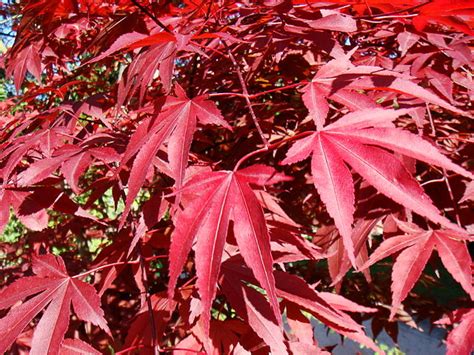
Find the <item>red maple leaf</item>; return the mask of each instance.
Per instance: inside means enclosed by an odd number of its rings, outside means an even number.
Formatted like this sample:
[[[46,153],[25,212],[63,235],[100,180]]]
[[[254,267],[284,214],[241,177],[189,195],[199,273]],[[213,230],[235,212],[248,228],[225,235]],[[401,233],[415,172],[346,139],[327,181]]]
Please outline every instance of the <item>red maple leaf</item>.
[[[33,258],[32,267],[36,276],[22,278],[0,291],[0,309],[12,308],[9,312],[0,322],[0,352],[5,353],[19,335],[38,314],[44,309],[44,313],[36,328],[31,345],[31,354],[58,354],[63,345],[63,339],[68,327],[71,304],[78,318],[98,326],[109,334],[111,333],[103,316],[103,311],[100,307],[100,300],[94,288],[90,285],[68,275],[62,258],[49,254],[35,257]],[[20,300],[24,300],[22,304],[16,305]],[[36,295],[26,300],[26,297]]]
[[[352,264],[356,266],[353,241],[351,239],[355,199],[351,173],[346,164],[350,165],[353,169],[381,192],[396,202],[433,221],[449,228],[459,229],[460,228],[441,215],[439,211],[432,203],[419,184],[411,175],[401,161],[389,151],[393,151],[415,159],[453,171],[472,179],[472,174],[450,161],[433,146],[418,136],[393,126],[391,122],[396,118],[406,113],[407,110],[370,109],[358,111],[348,114],[317,132],[296,142],[289,150],[283,164],[291,164],[302,160],[312,153],[312,173],[315,186],[342,236]]]
[[[377,310],[361,306],[338,295],[327,293],[320,293],[311,288],[303,279],[285,272],[275,271],[275,286],[276,294],[288,304],[310,313],[337,332],[354,340],[376,351],[380,351],[374,342],[364,334],[363,327],[358,324],[345,312],[349,311],[370,313]],[[271,314],[262,294],[247,286],[250,284],[255,284],[256,280],[249,269],[243,266],[239,257],[234,257],[227,260],[223,265],[223,277],[222,286],[224,293],[240,315],[244,318],[260,337],[269,345],[273,352],[285,353],[285,347],[275,317]]]
[[[413,224],[399,221],[398,226],[406,233],[385,240],[371,256],[369,260],[362,268],[366,268],[387,257],[401,251],[397,257],[392,270],[392,305],[391,318],[395,315],[401,303],[407,296],[420,276],[432,253],[436,249],[443,264],[457,282],[459,282],[466,292],[473,298],[471,265],[471,258],[465,241],[470,240],[466,234],[450,230],[424,230]]]
[[[261,165],[255,165],[235,172],[223,171],[204,173],[194,176],[182,189],[183,194],[194,195],[185,206],[184,210],[176,218],[176,229],[173,235],[170,250],[170,271],[169,292],[172,296],[179,275],[194,240],[196,240],[195,252],[196,256],[197,284],[203,307],[202,317],[206,333],[208,331],[211,305],[216,293],[216,286],[230,221],[233,220],[234,232],[240,252],[246,263],[251,267],[256,278],[261,286],[266,290],[272,308],[279,323],[281,323],[281,317],[276,296],[272,268],[273,260],[270,250],[270,240],[262,208],[250,184],[261,185],[268,185],[287,180],[286,176],[279,174],[272,168]]]
[[[144,182],[148,171],[156,154],[163,144],[168,140],[168,157],[172,176],[175,180],[177,189],[180,188],[183,180],[193,136],[198,121],[204,124],[215,124],[231,129],[228,125],[213,102],[206,100],[205,96],[199,96],[189,100],[181,86],[176,85],[176,97],[169,96],[160,113],[154,120],[143,123],[132,136],[122,159],[122,165],[126,164],[131,157],[136,154],[130,174],[129,181],[129,189],[121,222],[123,224],[133,202]]]

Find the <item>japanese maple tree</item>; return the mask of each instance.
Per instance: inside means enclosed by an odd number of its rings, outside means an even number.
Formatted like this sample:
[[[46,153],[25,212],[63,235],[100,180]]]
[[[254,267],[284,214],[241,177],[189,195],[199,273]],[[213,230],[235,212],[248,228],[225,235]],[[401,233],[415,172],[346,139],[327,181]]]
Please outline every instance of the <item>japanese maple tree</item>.
[[[383,354],[375,337],[384,329],[396,342],[399,321],[414,326],[423,319],[447,330],[446,345],[448,354],[469,354],[474,348],[474,297],[470,243],[474,240],[473,138],[472,133],[474,6],[469,0],[277,0],[255,1],[211,0],[23,0],[1,2],[0,176],[1,285],[0,292],[0,352],[42,354],[193,354],[329,354],[335,345],[320,344],[312,329],[319,322],[342,336]],[[370,319],[371,332],[361,324]]]

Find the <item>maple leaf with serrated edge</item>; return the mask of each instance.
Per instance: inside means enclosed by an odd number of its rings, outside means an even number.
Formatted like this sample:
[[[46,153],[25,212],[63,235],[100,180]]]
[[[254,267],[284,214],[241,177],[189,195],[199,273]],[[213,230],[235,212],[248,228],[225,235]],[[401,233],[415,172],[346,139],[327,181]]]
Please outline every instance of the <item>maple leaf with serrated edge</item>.
[[[399,307],[419,278],[432,253],[436,249],[444,266],[452,276],[473,299],[474,297],[472,286],[471,264],[472,260],[465,242],[468,238],[467,234],[449,230],[424,230],[413,224],[397,221],[398,226],[406,233],[385,240],[370,257],[368,261],[362,268],[364,269],[393,254],[401,252],[397,257],[392,270],[392,305],[391,318],[395,315]]]
[[[36,327],[33,337],[30,354],[59,354],[62,347],[63,339],[68,327],[69,322],[71,303],[78,318],[98,326],[110,335],[110,331],[103,316],[103,311],[100,307],[100,299],[92,286],[68,275],[62,258],[48,254],[32,258],[32,268],[36,276],[22,278],[0,291],[0,309],[6,309],[12,307],[8,314],[0,322],[0,353],[4,353],[34,318],[45,308],[44,314]],[[36,295],[19,305],[15,304],[28,297]]]
[[[353,111],[357,110],[374,109],[379,106],[368,96],[357,92],[357,90],[379,90],[392,91],[421,99],[460,114],[466,114],[441,98],[404,77],[399,73],[375,66],[362,65],[356,66],[349,61],[354,51],[330,61],[319,69],[311,81],[302,88],[302,99],[309,112],[310,116],[314,121],[318,130],[323,128],[329,109],[327,99],[331,99],[347,107]]]
[[[148,171],[156,154],[165,141],[168,140],[168,157],[176,188],[180,189],[184,176],[193,135],[198,121],[204,124],[211,124],[220,125],[226,128],[231,129],[216,106],[212,101],[206,100],[205,96],[199,96],[189,100],[181,86],[176,85],[176,97],[169,96],[160,113],[149,129],[145,126],[139,127],[130,140],[121,162],[122,166],[126,164],[132,156],[136,154],[129,177],[128,184],[129,189],[126,200],[124,211],[122,215],[120,225],[123,225],[133,202],[144,182]]]
[[[350,53],[345,56],[330,61],[320,69],[309,83],[302,88],[303,95],[302,96],[303,102],[308,110],[310,116],[314,121],[318,130],[323,128],[329,111],[329,104],[327,100],[329,98],[342,104],[353,110],[358,110],[372,108],[377,108],[377,104],[372,101],[368,96],[354,91],[346,89],[347,85],[343,85],[340,89],[334,89],[334,83],[338,80],[338,76],[345,74],[362,75],[372,73],[378,69],[375,67],[362,66],[356,67],[349,61]]]
[[[449,333],[447,339],[447,355],[466,355],[471,354],[474,347],[474,308],[462,308],[456,310],[439,320],[435,322],[435,324],[448,325],[452,325],[455,327]]]
[[[79,339],[65,339],[62,343],[60,353],[62,355],[100,355],[101,353],[83,341]]]
[[[1,232],[7,223],[8,223],[10,215],[10,206],[12,207],[15,214],[22,223],[31,230],[40,231],[47,227],[48,221],[48,215],[45,208],[43,199],[39,203],[35,201],[33,203],[37,206],[41,207],[31,211],[24,211],[21,207],[25,202],[30,194],[30,193],[26,191],[4,189],[6,190],[0,190],[0,230]]]
[[[202,315],[205,332],[209,332],[210,311],[216,292],[216,285],[230,221],[234,222],[234,232],[240,252],[246,262],[252,269],[255,276],[259,283],[266,291],[272,308],[277,320],[281,325],[281,316],[275,292],[273,272],[273,260],[270,250],[270,239],[262,208],[250,184],[263,186],[289,180],[285,175],[277,173],[273,168],[262,165],[255,165],[235,172],[227,171],[207,172],[195,175],[182,189],[183,194],[190,193],[194,195],[182,212],[177,216],[174,233],[172,237],[170,252],[170,274],[169,289],[170,297],[173,295],[177,280],[194,240],[196,240],[195,252],[196,256],[197,285],[201,298],[203,310]]]
[[[275,288],[277,296],[309,313],[337,332],[362,344],[374,350],[383,353],[370,338],[365,335],[363,328],[344,312],[351,307],[354,311],[369,312],[374,312],[376,309],[360,306],[340,296],[327,293],[320,293],[311,288],[303,279],[285,272],[275,271]],[[225,294],[238,312],[243,313],[256,333],[265,340],[270,347],[281,352],[283,349],[278,336],[274,331],[276,324],[272,324],[272,319],[255,310],[255,306],[258,302],[256,294],[253,301],[243,295],[247,293],[247,282],[254,285],[256,281],[250,270],[242,265],[240,257],[236,256],[226,260],[223,264],[222,274],[224,279],[222,286]],[[240,298],[245,298],[245,309]],[[249,322],[252,316],[253,321]],[[260,305],[258,309],[262,311]]]
[[[315,345],[316,341],[314,334],[313,326],[312,326],[309,318],[302,314],[299,307],[291,302],[283,301],[281,305],[284,305],[288,324],[291,330],[290,339],[295,338],[304,343],[308,344]]]
[[[329,274],[332,280],[332,284],[336,286],[336,290],[340,289],[342,280],[351,267],[351,263],[343,242],[339,236],[328,248],[328,267]],[[367,242],[367,237],[379,220],[378,218],[369,220],[362,219],[355,222],[352,235],[352,239],[354,243],[356,262],[358,268],[362,266],[368,259]],[[367,269],[364,273],[364,277],[370,282],[370,274]],[[335,228],[333,232],[337,232]]]
[[[400,116],[409,112],[408,110],[396,110],[379,108],[352,112],[309,136],[299,140],[288,150],[287,155],[282,164],[291,164],[302,160],[312,154],[312,172],[314,184],[320,196],[340,233],[352,264],[356,265],[353,242],[351,237],[352,231],[355,198],[351,172],[346,164],[348,164],[360,175],[379,191],[396,202],[436,223],[452,229],[461,229],[444,217],[443,217],[417,182],[398,158],[388,151],[393,151],[418,160],[453,171],[472,180],[473,175],[461,167],[455,164],[439,152],[437,148],[416,135],[393,126],[391,122]]]
[[[472,25],[469,21],[463,22],[460,21],[461,18],[472,20],[472,2],[469,0],[436,0],[427,2],[420,7],[419,14],[413,20],[413,25],[418,31],[422,31],[430,22],[438,23],[455,29],[460,32],[463,32],[470,36],[474,35],[474,31]]]
[[[225,272],[224,277],[221,283],[222,288],[231,305],[242,318],[249,323],[250,327],[255,331],[257,335],[263,339],[266,344],[270,347],[272,354],[286,354],[287,352],[282,331],[277,320],[263,294],[250,287],[245,286],[239,276],[229,272]]]
[[[41,58],[39,54],[43,45],[43,41],[33,43],[29,43],[23,48],[10,58],[7,68],[7,76],[13,75],[16,90],[20,90],[27,71],[31,73],[35,77],[37,81],[41,83],[41,75],[42,67]]]

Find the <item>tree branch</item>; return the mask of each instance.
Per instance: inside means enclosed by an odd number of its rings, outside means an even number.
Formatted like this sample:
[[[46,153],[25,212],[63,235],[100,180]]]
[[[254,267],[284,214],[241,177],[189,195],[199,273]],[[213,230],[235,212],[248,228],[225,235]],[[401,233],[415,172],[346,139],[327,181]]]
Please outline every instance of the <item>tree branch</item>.
[[[134,5],[136,6],[143,12],[148,16],[160,27],[165,31],[169,33],[172,33],[172,31],[165,25],[154,15],[145,7],[139,3],[138,2],[137,0],[131,0]]]
[[[252,106],[251,102],[249,98],[249,93],[246,84],[239,66],[236,60],[227,44],[223,42],[227,50],[229,56],[234,66],[243,92],[244,98],[247,104],[250,114],[265,147],[268,148],[269,143],[265,137],[263,132],[258,122],[258,120]]]
[[[154,355],[159,355],[160,353],[157,336],[157,331],[153,311],[153,307],[150,296],[148,280],[147,276],[146,271],[145,261],[141,251],[141,245],[139,244],[137,249],[138,251],[140,263],[141,275],[142,282],[145,288],[146,292],[146,301],[151,324],[151,331],[152,343]]]

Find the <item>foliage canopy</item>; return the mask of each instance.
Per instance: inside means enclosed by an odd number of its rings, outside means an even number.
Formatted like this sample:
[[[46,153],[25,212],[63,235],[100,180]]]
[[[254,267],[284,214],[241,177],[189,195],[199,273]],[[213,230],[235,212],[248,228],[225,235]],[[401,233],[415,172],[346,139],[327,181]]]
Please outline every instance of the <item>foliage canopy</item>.
[[[322,354],[332,351],[313,337],[315,319],[342,335],[379,353],[383,352],[360,323],[370,318],[375,337],[384,329],[396,340],[398,320],[413,325],[424,319],[447,328],[448,354],[469,354],[474,347],[474,320],[471,258],[468,245],[473,239],[472,126],[473,108],[472,1],[462,0],[270,0],[264,1],[24,0],[2,3],[1,15],[15,39],[2,55],[2,93],[0,124],[0,220],[2,265],[0,299],[0,352],[43,354],[149,353]]]

